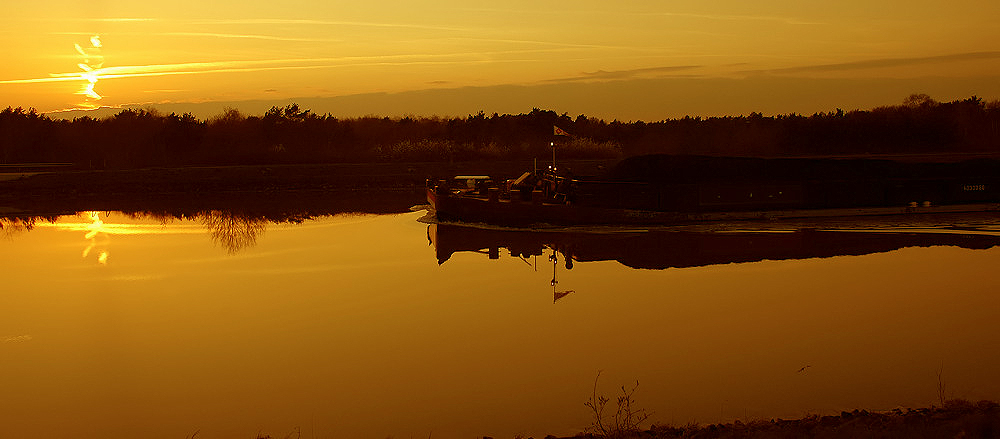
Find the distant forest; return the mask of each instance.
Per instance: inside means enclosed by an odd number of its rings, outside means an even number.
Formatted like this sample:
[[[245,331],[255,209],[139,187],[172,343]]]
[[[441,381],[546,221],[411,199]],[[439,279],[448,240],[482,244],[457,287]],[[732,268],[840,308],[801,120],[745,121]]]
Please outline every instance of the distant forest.
[[[202,121],[188,113],[164,115],[154,109],[127,109],[107,118],[82,117],[71,120],[54,119],[34,111],[8,107],[0,113],[0,164],[27,163],[71,163],[79,169],[115,169],[204,165],[242,165],[312,163],[396,162],[544,159],[551,156],[550,142],[556,142],[560,158],[617,158],[650,153],[744,156],[782,156],[988,152],[1000,152],[1000,101],[985,103],[979,97],[940,103],[921,93],[909,96],[902,104],[855,111],[767,116],[689,117],[652,122],[610,122],[581,115],[575,117],[537,108],[526,114],[476,114],[464,118],[412,117],[367,117],[344,119],[314,113],[295,104],[272,108],[261,116],[244,114],[234,109]],[[554,137],[554,125],[571,135]]]

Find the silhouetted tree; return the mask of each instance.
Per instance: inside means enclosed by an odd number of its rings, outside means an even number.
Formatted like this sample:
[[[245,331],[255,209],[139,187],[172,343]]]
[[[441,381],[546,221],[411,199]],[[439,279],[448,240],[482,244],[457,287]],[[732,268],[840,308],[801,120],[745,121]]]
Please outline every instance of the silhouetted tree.
[[[526,159],[549,156],[554,124],[574,134],[571,142],[563,139],[564,157],[614,158],[649,153],[767,156],[934,152],[996,152],[1000,141],[1000,102],[985,103],[978,97],[939,103],[925,94],[912,94],[899,105],[845,112],[841,109],[809,116],[794,114],[768,116],[755,112],[745,116],[689,117],[651,122],[606,121],[581,115],[571,118],[568,114],[536,108],[521,114],[476,113],[464,118],[413,117],[393,118],[373,116],[345,119],[318,115],[295,104],[271,108],[261,116],[243,114],[231,108],[203,122],[188,113],[163,115],[152,109],[127,109],[105,119],[83,117],[71,120],[53,120],[32,109],[8,108],[0,112],[0,159],[3,163],[68,162],[90,169],[227,164]]]

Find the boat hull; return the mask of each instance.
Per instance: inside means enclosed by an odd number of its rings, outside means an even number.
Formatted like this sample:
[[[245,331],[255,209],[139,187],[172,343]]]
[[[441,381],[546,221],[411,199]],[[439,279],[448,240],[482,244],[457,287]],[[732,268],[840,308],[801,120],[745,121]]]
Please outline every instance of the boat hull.
[[[506,225],[554,224],[562,225],[593,224],[635,225],[681,224],[694,222],[934,213],[1000,211],[1000,160],[975,160],[953,163],[907,163],[866,159],[767,159],[653,155],[632,157],[623,161],[608,174],[600,178],[571,177],[548,170],[525,175],[505,187],[457,190],[451,191],[447,183],[428,190],[428,199],[440,220],[488,223]],[[509,200],[498,196],[501,191],[508,192]]]
[[[693,212],[611,208],[584,206],[562,203],[530,202],[493,199],[443,193],[428,188],[427,199],[438,220],[493,224],[509,226],[554,225],[670,225],[706,222],[756,220],[774,220],[786,218],[811,218],[968,212],[1000,212],[1000,203],[992,202],[939,205],[918,204],[914,205],[840,208],[742,210]]]

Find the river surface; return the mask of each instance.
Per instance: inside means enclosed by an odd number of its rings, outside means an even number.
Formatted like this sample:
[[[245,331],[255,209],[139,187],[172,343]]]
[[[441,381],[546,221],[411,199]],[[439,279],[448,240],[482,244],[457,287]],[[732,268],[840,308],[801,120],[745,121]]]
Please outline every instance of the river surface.
[[[185,216],[83,212],[44,219],[3,219],[0,241],[0,437],[71,438],[243,438],[260,436],[320,438],[498,437],[568,435],[583,431],[594,420],[584,404],[595,390],[614,400],[621,387],[635,388],[633,407],[643,408],[654,423],[678,425],[839,413],[843,410],[928,406],[948,397],[1000,400],[1000,218],[950,217],[922,223],[745,224],[654,231],[582,230],[534,233],[419,223],[423,212],[385,215],[335,215],[278,222],[217,212]]]

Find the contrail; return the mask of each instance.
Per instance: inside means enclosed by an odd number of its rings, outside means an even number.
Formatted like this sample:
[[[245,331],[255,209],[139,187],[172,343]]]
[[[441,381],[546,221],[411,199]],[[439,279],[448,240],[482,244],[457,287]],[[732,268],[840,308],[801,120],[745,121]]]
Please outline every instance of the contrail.
[[[92,77],[99,79],[109,79],[135,77],[231,72],[307,69],[364,66],[375,65],[421,65],[444,64],[479,64],[493,62],[505,62],[510,60],[482,60],[481,56],[556,52],[581,50],[577,48],[550,48],[541,49],[435,54],[413,54],[281,59],[220,61],[123,66],[93,68],[94,64],[83,64],[79,65],[84,72],[50,74],[50,77],[12,80],[0,80],[0,84],[18,84],[75,81]],[[471,60],[467,57],[478,57]],[[92,68],[87,70],[84,66]]]
[[[166,32],[164,33],[155,33],[151,35],[193,37],[207,37],[233,39],[250,39],[276,41],[303,42],[340,42],[344,40],[341,40],[286,37],[273,36],[269,35],[251,34],[238,34],[222,33],[200,32]],[[144,32],[143,35],[150,35]]]
[[[456,31],[469,31],[473,29],[456,27],[401,23],[346,21],[302,19],[208,19],[204,20],[193,20],[188,23],[198,25],[204,24],[215,25],[224,25],[287,24],[329,26],[344,26],[365,27],[388,28],[403,28],[427,30]]]

